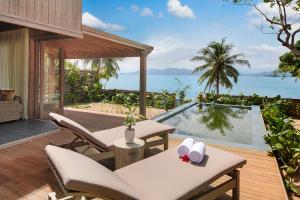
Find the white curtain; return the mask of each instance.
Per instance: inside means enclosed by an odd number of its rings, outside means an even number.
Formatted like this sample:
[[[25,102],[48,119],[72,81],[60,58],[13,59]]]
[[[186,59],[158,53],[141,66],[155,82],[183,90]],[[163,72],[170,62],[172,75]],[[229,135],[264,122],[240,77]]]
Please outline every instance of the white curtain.
[[[28,118],[28,88],[29,52],[29,33],[28,29],[20,29],[11,31],[0,32],[0,89],[10,89],[15,90],[15,95],[20,96],[23,106],[23,118]]]

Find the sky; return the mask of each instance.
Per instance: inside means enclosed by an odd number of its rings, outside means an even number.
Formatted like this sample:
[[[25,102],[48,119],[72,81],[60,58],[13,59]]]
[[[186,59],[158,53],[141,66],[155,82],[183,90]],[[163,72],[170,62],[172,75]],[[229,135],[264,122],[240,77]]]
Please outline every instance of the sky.
[[[83,0],[83,23],[92,27],[140,42],[154,47],[153,51],[148,58],[148,68],[162,69],[167,68],[183,68],[192,69],[201,64],[189,61],[192,57],[197,55],[197,51],[206,46],[210,41],[221,41],[222,38],[226,38],[228,43],[232,43],[235,46],[232,53],[243,53],[250,62],[252,68],[242,67],[237,67],[241,73],[256,73],[275,70],[278,65],[278,59],[280,55],[288,51],[276,39],[276,35],[264,34],[255,26],[265,23],[261,16],[250,7],[244,6],[239,6],[220,0],[116,0]],[[120,72],[125,73],[136,71],[139,69],[139,62],[138,58],[126,58],[120,64]],[[259,5],[263,7],[266,5]]]

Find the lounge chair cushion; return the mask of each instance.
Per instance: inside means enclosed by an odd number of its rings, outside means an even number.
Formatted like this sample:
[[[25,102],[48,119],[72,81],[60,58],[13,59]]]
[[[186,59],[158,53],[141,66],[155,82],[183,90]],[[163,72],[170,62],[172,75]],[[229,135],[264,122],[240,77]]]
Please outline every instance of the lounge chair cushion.
[[[145,200],[161,200],[184,199],[188,199],[203,189],[207,188],[210,184],[222,176],[232,171],[237,168],[242,167],[246,162],[244,158],[232,154],[219,149],[207,146],[206,153],[206,157],[203,163],[198,165],[184,162],[179,159],[175,148],[156,155],[147,159],[141,161],[115,171],[114,173],[124,180],[133,188],[141,194],[143,194]]]
[[[50,113],[49,116],[58,123],[59,123],[59,125],[71,130],[71,131],[76,133],[92,142],[101,147],[106,149],[107,147],[106,145],[99,140],[94,137],[90,131],[78,123],[68,118],[58,114],[54,113]]]
[[[58,123],[62,126],[67,128],[81,135],[88,140],[98,146],[108,151],[113,150],[114,146],[113,145],[114,141],[123,137],[125,132],[126,126],[121,126],[96,132],[91,132],[76,122],[70,119],[58,114],[54,113],[50,113],[49,116]],[[164,134],[174,132],[174,127],[153,121],[154,120],[147,120],[141,121],[136,123],[135,127],[135,137],[142,139],[145,139]]]
[[[139,199],[137,192],[132,189],[129,185],[108,169],[89,158],[82,155],[69,150],[64,149],[54,146],[48,145],[45,150],[51,163],[59,175],[61,180],[66,188],[67,189],[73,191],[78,191],[91,194],[99,197],[103,197],[115,199],[122,199],[126,200]]]
[[[174,132],[175,128],[171,126],[153,121],[154,120],[144,120],[146,121],[141,121],[136,123],[134,127],[135,131],[135,137],[138,138],[143,139],[147,139],[155,136],[159,136],[163,134],[172,133]],[[114,128],[100,131],[92,133],[95,138],[99,141],[101,141],[110,151],[114,148],[113,144],[116,140],[121,138],[124,137],[124,133],[126,128],[126,126],[121,126]]]

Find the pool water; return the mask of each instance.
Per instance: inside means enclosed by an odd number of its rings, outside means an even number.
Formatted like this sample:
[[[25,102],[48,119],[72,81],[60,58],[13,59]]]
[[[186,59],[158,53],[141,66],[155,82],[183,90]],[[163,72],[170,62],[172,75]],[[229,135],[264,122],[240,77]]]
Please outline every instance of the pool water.
[[[175,133],[177,135],[195,137],[205,141],[220,143],[226,143],[243,145],[256,148],[257,149],[265,149],[265,145],[263,139],[263,135],[266,134],[265,127],[258,107],[246,107],[226,105],[216,104],[195,104],[178,112],[176,114],[166,115],[162,122],[173,126],[176,128]]]

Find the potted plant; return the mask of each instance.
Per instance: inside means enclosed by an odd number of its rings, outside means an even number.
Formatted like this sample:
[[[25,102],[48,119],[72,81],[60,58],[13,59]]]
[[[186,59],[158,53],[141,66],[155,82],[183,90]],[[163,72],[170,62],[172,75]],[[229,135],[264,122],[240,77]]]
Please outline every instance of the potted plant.
[[[134,126],[136,122],[136,118],[134,116],[134,111],[136,110],[131,107],[128,107],[128,110],[130,110],[126,113],[127,115],[124,122],[124,125],[128,127],[125,130],[125,139],[127,144],[130,144],[134,142],[135,133],[135,129],[132,127]]]

